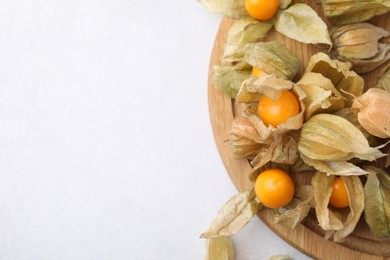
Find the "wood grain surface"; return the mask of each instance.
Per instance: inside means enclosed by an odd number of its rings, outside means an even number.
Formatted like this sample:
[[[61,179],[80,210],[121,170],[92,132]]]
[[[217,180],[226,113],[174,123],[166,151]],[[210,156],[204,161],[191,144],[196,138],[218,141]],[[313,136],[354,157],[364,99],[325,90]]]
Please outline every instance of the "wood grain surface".
[[[390,259],[390,241],[380,241],[373,238],[363,220],[361,220],[356,229],[343,243],[339,244],[324,239],[323,232],[319,226],[315,216],[313,212],[294,230],[287,229],[277,224],[273,224],[270,211],[266,209],[259,212],[258,217],[279,236],[293,246],[302,252],[312,257],[319,259],[330,259],[334,260],[339,259]],[[234,118],[240,110],[228,96],[215,87],[211,79],[211,74],[215,65],[220,65],[223,49],[229,29],[234,22],[234,20],[224,18],[221,23],[219,30],[216,37],[210,62],[209,76],[208,97],[210,118],[213,132],[218,150],[229,175],[238,190],[242,191],[253,187],[253,183],[249,181],[248,174],[251,170],[251,166],[247,160],[239,160],[231,158],[230,153],[230,149],[228,140],[231,124]],[[300,77],[310,57],[319,51],[314,45],[303,44],[288,38],[278,33],[273,30],[263,41],[276,40],[282,42],[294,53],[299,57],[302,63],[300,74],[296,77]],[[390,14],[386,14],[373,19],[372,23],[383,27],[390,30]],[[366,87],[370,87],[377,79],[380,68],[373,72],[362,75],[365,79]],[[306,174],[292,177],[299,183],[306,182],[312,177]],[[313,4],[313,8],[322,16],[321,10],[318,6]]]

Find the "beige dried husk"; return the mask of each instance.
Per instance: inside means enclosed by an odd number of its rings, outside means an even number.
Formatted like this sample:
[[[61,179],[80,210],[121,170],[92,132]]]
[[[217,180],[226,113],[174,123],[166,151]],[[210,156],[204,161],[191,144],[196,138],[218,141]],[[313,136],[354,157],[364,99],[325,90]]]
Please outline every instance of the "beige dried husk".
[[[361,96],[355,98],[351,109],[357,116],[358,120],[360,124],[366,131],[375,136],[382,138],[390,138],[390,93],[384,90],[377,88],[370,88]]]
[[[336,60],[332,59],[324,53],[320,52],[312,56],[309,61],[306,71],[307,72],[321,73],[324,77],[329,79],[345,100],[345,107],[352,106],[353,96],[359,96],[362,94],[364,86],[364,79],[355,72],[351,70],[352,64],[348,62],[343,62]]]
[[[366,222],[374,236],[381,239],[390,237],[390,176],[386,172],[381,169],[374,167],[368,167],[367,170],[370,174],[368,175],[367,180],[364,187],[365,199],[365,206],[364,213]]]
[[[310,118],[302,127],[298,145],[299,152],[306,157],[313,160],[319,160],[328,162],[335,161],[347,161],[353,158],[358,158],[362,160],[373,161],[385,155],[377,148],[370,147],[366,138],[360,130],[347,120],[339,116],[330,114],[319,114]]]
[[[273,75],[263,73],[258,77],[252,77],[244,82],[236,98],[236,102],[241,103],[246,103],[247,107],[246,112],[248,117],[242,117],[236,118],[233,122],[229,138],[231,150],[231,154],[233,158],[244,158],[251,159],[254,172],[258,171],[271,162],[281,164],[293,165],[298,159],[297,141],[299,132],[298,131],[303,123],[303,115],[306,107],[302,101],[306,96],[299,86],[288,80],[280,79]],[[271,125],[267,126],[256,113],[258,102],[263,94],[272,99],[277,99],[282,90],[290,90],[297,96],[300,101],[301,110],[299,114],[290,118],[285,122],[275,127]]]
[[[382,89],[390,93],[390,65],[387,65],[381,70],[379,79],[378,80],[375,84],[375,87],[378,88]]]
[[[337,52],[337,58],[352,59],[369,59],[373,57],[378,53],[379,49],[378,44],[378,40],[382,38],[390,35],[390,33],[384,29],[380,27],[375,26],[369,23],[357,23],[355,24],[345,25],[337,27],[331,32],[331,37],[335,48]]]
[[[280,224],[288,228],[293,229],[308,215],[309,211],[314,205],[314,196],[313,189],[311,185],[300,185],[295,188],[295,192],[294,197],[290,203],[287,206],[275,209],[272,210],[273,222]]]
[[[235,254],[233,242],[229,237],[224,236],[222,237],[214,238],[206,240],[206,255],[205,260],[234,260],[235,258]]]
[[[344,108],[344,98],[340,93],[334,86],[330,79],[326,78],[320,73],[306,72],[303,76],[297,83],[305,93],[307,97],[303,101],[305,104],[306,109],[305,112],[305,120],[309,119],[312,116],[319,113],[331,113],[340,110]]]
[[[277,41],[273,41],[269,42],[261,42],[249,44],[246,49],[245,54],[244,60],[253,67],[257,68],[266,73],[275,75],[279,78],[292,80],[298,72],[300,68],[300,61],[286,46],[281,43]]]
[[[212,221],[211,225],[205,233],[201,234],[201,237],[209,239],[224,236],[229,236],[237,232],[248,223],[254,216],[257,212],[261,206],[256,199],[256,195],[253,189],[252,190],[241,192],[234,196],[226,203],[218,214],[216,218]]]
[[[312,184],[314,193],[315,207],[317,219],[322,229],[327,231],[325,238],[328,239],[332,237],[335,242],[342,242],[347,236],[353,232],[364,210],[364,193],[363,186],[359,177],[357,176],[342,176],[349,198],[349,210],[342,210],[334,211],[328,207],[330,197],[332,192],[332,183],[335,176],[327,176],[325,173],[317,172],[312,179]]]
[[[366,21],[370,19],[375,16],[383,14],[390,10],[390,0],[367,0],[363,1],[359,0],[321,0],[322,7],[324,14],[330,23],[334,25],[348,24]]]

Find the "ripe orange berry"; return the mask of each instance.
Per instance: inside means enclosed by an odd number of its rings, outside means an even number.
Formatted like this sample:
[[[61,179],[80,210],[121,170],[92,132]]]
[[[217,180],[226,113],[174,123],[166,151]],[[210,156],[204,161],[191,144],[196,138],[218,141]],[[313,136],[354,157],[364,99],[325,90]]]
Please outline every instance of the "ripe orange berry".
[[[349,198],[347,190],[345,186],[344,182],[341,177],[337,177],[333,179],[332,186],[333,188],[329,202],[330,205],[337,208],[344,208],[349,206]]]
[[[288,173],[280,169],[275,168],[263,171],[257,178],[255,182],[255,192],[258,198],[263,205],[270,208],[277,208],[285,206],[290,203],[293,197],[294,193],[294,184],[291,178]]]
[[[271,125],[275,127],[280,124],[286,121],[291,117],[299,114],[300,110],[300,106],[298,100],[294,94],[287,90],[282,90],[280,96],[277,100],[273,100],[264,95],[260,99],[258,106],[258,115],[266,125]]]
[[[252,72],[253,75],[257,77],[261,75],[263,72],[263,71],[255,67],[253,67]]]
[[[245,0],[245,8],[249,15],[254,18],[260,20],[268,20],[272,18],[276,13],[278,10],[280,2],[280,0]]]

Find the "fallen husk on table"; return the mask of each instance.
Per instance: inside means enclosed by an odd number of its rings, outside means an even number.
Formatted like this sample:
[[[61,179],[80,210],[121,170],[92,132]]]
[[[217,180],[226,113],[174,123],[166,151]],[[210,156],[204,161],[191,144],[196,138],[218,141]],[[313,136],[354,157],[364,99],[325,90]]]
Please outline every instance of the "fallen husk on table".
[[[208,260],[234,260],[235,258],[235,252],[233,243],[231,239],[230,238],[225,236],[221,236],[221,237],[209,239],[206,239],[206,255],[205,259]]]
[[[231,0],[198,0],[208,11],[221,14],[227,17],[234,18],[245,18],[249,17],[249,15],[245,9],[245,2],[243,1]]]
[[[314,207],[314,195],[312,186],[308,185],[301,185],[296,187],[294,197],[293,199],[287,206],[275,209],[274,208],[272,212],[273,218],[274,223],[278,223],[288,228],[293,229],[306,217],[312,207]]]
[[[390,138],[390,94],[384,90],[377,88],[370,88],[361,97],[356,97],[351,108],[352,112],[356,113],[360,124],[366,131],[375,136],[382,138]]]
[[[366,21],[370,19],[375,16],[383,14],[390,11],[390,0],[367,0],[363,1],[359,0],[321,0],[322,7],[324,14],[330,23],[334,25],[348,24]]]
[[[364,213],[366,222],[368,225],[371,231],[376,237],[381,239],[390,237],[390,225],[389,227],[390,219],[390,176],[386,172],[381,169],[372,166],[367,168],[370,174],[368,175],[366,183],[364,187],[365,197],[365,208]]]
[[[312,177],[312,183],[314,194],[316,215],[321,228],[327,232],[324,238],[328,239],[332,237],[335,242],[342,242],[348,235],[352,233],[356,226],[364,209],[364,192],[362,183],[358,176],[343,176],[341,177],[346,187],[349,198],[349,210],[340,210],[334,211],[328,207],[330,197],[332,192],[332,183],[335,176],[328,176],[324,173],[318,172]]]
[[[390,33],[384,29],[380,27],[375,26],[369,23],[359,23],[353,24],[340,26],[335,28],[331,33],[331,37],[338,55],[335,57],[339,59],[341,58],[348,59],[348,58],[357,59],[369,59],[373,57],[378,53],[379,49],[378,42],[380,38],[386,37],[390,35]]]
[[[229,236],[237,232],[248,223],[254,216],[262,205],[257,202],[254,190],[253,188],[252,190],[241,192],[234,196],[226,203],[218,214],[216,218],[212,221],[211,225],[206,232],[201,234],[201,237],[208,239],[215,238],[223,236]]]
[[[306,72],[310,72],[319,73],[330,80],[335,88],[338,90],[345,100],[345,106],[347,107],[352,105],[353,100],[353,96],[359,96],[362,94],[364,86],[364,79],[355,72],[351,70],[352,64],[348,62],[342,62],[331,58],[326,54],[321,52],[312,56],[309,61]]]

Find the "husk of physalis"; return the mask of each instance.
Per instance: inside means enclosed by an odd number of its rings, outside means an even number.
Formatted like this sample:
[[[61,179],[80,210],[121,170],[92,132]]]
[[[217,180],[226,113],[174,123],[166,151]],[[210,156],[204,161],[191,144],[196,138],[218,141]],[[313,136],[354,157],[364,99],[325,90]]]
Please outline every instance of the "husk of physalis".
[[[384,29],[380,27],[375,26],[369,23],[356,23],[354,24],[344,25],[335,28],[331,33],[331,37],[334,44],[333,46],[337,52],[337,58],[348,59],[348,58],[355,59],[369,59],[375,56],[379,51],[378,47],[378,42],[382,37],[386,37],[390,35],[390,33]]]
[[[331,80],[325,77],[321,73],[306,72],[302,77],[296,84],[300,86],[305,93],[307,97],[302,101],[305,103],[306,109],[304,114],[306,120],[315,114],[322,113],[331,113],[340,110],[344,108],[344,99],[340,92],[335,88]]]
[[[297,139],[299,134],[297,130],[301,128],[304,119],[305,105],[302,100],[306,97],[304,93],[299,86],[290,81],[278,78],[274,75],[270,75],[266,73],[262,73],[259,77],[252,77],[244,82],[236,98],[236,103],[247,103],[246,117],[240,117],[235,119],[232,124],[229,140],[230,140],[231,154],[233,158],[244,158],[251,159],[254,172],[260,169],[270,162],[292,165],[298,160]],[[288,90],[296,95],[300,103],[300,113],[290,118],[285,122],[275,127],[271,125],[265,125],[256,112],[259,100],[264,95],[272,99],[278,98],[282,90]]]
[[[390,65],[388,65],[383,69],[382,70],[381,69],[380,76],[375,84],[375,87],[378,88],[382,89],[390,93]]]
[[[294,197],[290,203],[284,207],[278,208],[272,210],[273,222],[280,224],[287,228],[294,229],[308,214],[310,209],[315,206],[313,189],[311,185],[300,185],[295,187],[295,192]]]
[[[360,124],[366,131],[375,136],[382,138],[390,138],[390,93],[384,90],[377,88],[371,88],[364,93],[364,94],[360,96],[355,98],[351,108],[353,113],[357,114],[358,120]]]
[[[364,170],[353,164],[347,161],[353,158],[357,158],[361,160],[373,161],[386,155],[377,148],[381,148],[382,146],[375,148],[370,146],[367,139],[361,131],[349,121],[339,116],[330,114],[317,114],[306,121],[301,130],[298,146],[301,159],[307,164],[313,167],[319,171],[327,173],[329,175],[359,175],[368,174]]]
[[[308,65],[306,69],[306,73],[308,72],[319,73],[324,77],[329,79],[332,83],[335,88],[342,96],[345,101],[344,106],[349,108],[352,104],[354,96],[359,96],[362,94],[364,86],[364,79],[355,72],[351,70],[352,66],[351,62],[342,62],[331,58],[326,54],[321,52],[312,56],[309,61]]]
[[[329,207],[329,202],[332,191],[332,183],[335,176],[328,176],[324,173],[318,172],[312,177],[312,183],[314,194],[316,216],[320,226],[323,230],[327,231],[325,238],[330,239],[333,235],[333,240],[336,242],[342,242],[347,236],[353,232],[364,210],[364,193],[363,186],[359,177],[357,176],[342,176],[349,198],[349,209],[334,210]]]
[[[372,166],[367,168],[370,174],[368,175],[367,180],[364,187],[365,199],[365,206],[364,213],[366,222],[374,236],[381,239],[386,238],[390,238],[390,178],[389,174],[381,169]]]

